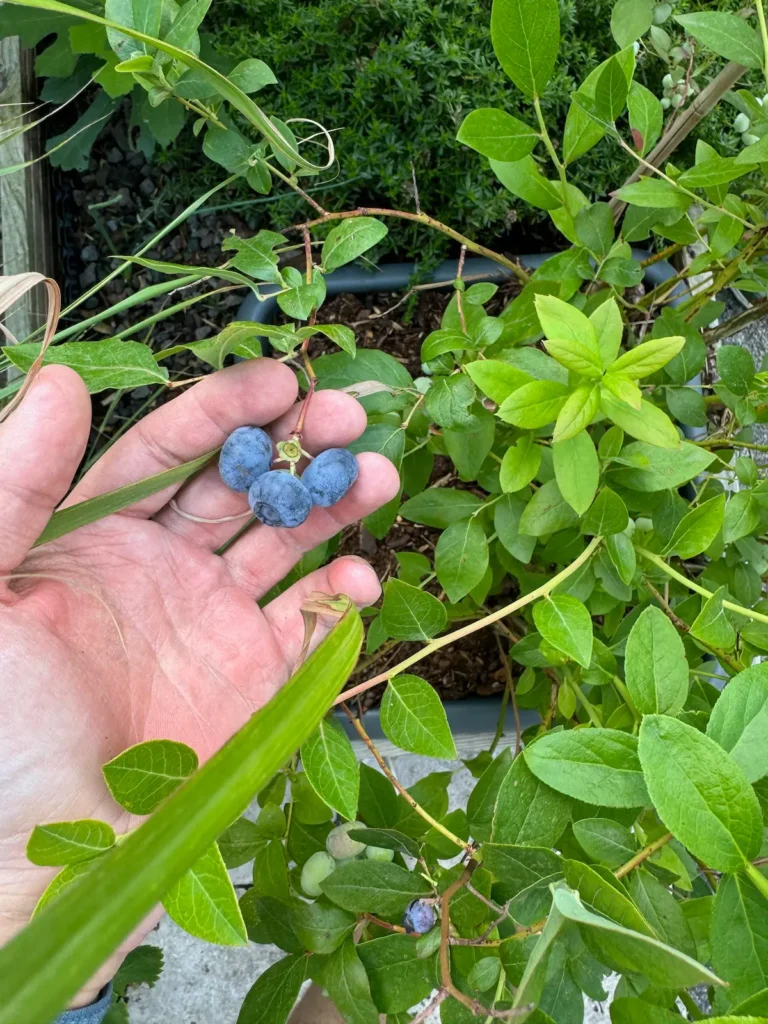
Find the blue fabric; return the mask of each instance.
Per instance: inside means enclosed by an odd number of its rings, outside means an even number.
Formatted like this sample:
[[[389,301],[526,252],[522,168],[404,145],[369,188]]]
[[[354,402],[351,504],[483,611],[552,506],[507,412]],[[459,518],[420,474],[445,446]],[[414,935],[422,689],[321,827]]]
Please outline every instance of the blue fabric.
[[[66,1011],[55,1020],[54,1024],[101,1024],[111,1004],[112,998],[112,987],[111,982],[100,994],[97,1001],[81,1008]]]

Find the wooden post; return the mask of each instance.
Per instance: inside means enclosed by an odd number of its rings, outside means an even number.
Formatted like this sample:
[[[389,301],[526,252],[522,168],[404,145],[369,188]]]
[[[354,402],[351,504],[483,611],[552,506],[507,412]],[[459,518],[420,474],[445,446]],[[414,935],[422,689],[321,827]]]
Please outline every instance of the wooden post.
[[[2,274],[9,275],[36,270],[53,277],[54,257],[51,214],[48,191],[47,161],[41,161],[21,170],[0,176],[0,219],[2,226]],[[34,72],[34,51],[23,47],[18,37],[8,37],[0,41],[0,121],[6,122],[24,110],[32,110],[37,100],[36,78]],[[5,324],[18,341],[22,341],[46,321],[47,297],[44,288],[35,288],[6,315]],[[44,151],[42,133],[38,127],[3,141],[0,137],[0,170],[22,164],[39,156]]]

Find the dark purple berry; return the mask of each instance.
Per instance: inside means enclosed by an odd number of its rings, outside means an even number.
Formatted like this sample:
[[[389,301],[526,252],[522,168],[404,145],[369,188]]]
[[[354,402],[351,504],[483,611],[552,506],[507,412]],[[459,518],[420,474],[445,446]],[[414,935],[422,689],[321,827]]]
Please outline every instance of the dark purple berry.
[[[436,920],[436,915],[433,906],[420,900],[414,900],[408,906],[403,917],[403,925],[408,933],[424,934],[430,931],[434,927]]]
[[[312,500],[308,491],[301,480],[284,470],[272,470],[259,477],[250,488],[248,498],[250,506],[255,516],[267,526],[297,528],[307,519],[312,507]]]
[[[219,470],[221,478],[226,485],[235,491],[246,492],[258,478],[269,470],[272,457],[272,440],[265,431],[258,427],[242,426],[233,431],[227,439],[222,448],[219,459]]]
[[[334,448],[322,452],[311,462],[304,472],[301,479],[307,488],[315,505],[322,507],[329,507],[337,503],[348,491],[357,479],[358,473],[358,464],[355,455],[346,449]]]

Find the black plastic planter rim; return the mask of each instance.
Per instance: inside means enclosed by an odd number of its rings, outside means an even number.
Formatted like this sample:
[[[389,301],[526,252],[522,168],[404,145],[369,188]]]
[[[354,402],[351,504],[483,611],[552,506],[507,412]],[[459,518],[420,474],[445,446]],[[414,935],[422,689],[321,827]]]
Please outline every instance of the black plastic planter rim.
[[[414,262],[384,263],[372,270],[359,264],[352,264],[339,269],[326,276],[328,298],[344,293],[362,294],[403,291],[418,272],[418,264]],[[494,735],[503,698],[498,695],[486,698],[472,697],[461,700],[443,702],[452,733],[457,737]],[[512,271],[487,258],[473,256],[464,262],[463,277],[472,281],[503,282],[513,276]],[[238,320],[268,324],[273,322],[278,308],[276,298],[268,296],[261,300],[250,293],[238,309]],[[423,278],[424,283],[442,283],[447,288],[452,287],[456,277],[457,260],[445,260]],[[666,261],[660,261],[646,268],[646,280],[654,287],[676,275],[673,267]],[[366,730],[375,742],[386,741],[377,707],[365,711]],[[556,253],[520,255],[519,263],[535,269]],[[521,709],[520,716],[522,730],[539,722],[541,718],[535,710]],[[338,719],[352,739],[358,739],[357,734],[345,715],[339,712]],[[642,261],[649,253],[634,249],[633,255]]]

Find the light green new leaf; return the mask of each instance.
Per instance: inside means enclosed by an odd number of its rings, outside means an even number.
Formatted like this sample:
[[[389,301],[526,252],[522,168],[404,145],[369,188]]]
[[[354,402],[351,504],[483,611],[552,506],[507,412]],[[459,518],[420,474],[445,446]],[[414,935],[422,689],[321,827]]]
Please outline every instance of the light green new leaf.
[[[501,404],[518,388],[533,381],[533,376],[501,360],[485,359],[465,364],[464,369],[479,389],[496,403]],[[424,354],[422,350],[422,359]]]
[[[644,86],[637,82],[633,82],[630,87],[627,106],[629,114],[630,127],[637,135],[634,142],[639,142],[638,151],[640,156],[645,156],[653,147],[661,134],[663,123],[663,109],[658,98]]]
[[[335,904],[354,913],[370,912],[387,916],[399,917],[411,901],[431,892],[430,884],[418,874],[396,864],[362,859],[341,865],[320,884],[324,892]]]
[[[27,843],[26,852],[27,858],[34,864],[44,866],[61,866],[78,863],[96,857],[110,849],[116,842],[114,830],[106,823],[96,820],[82,820],[36,825]]]
[[[165,384],[168,379],[168,371],[157,364],[149,346],[137,342],[106,339],[101,341],[66,343],[50,346],[44,354],[43,365],[67,365],[82,377],[90,393],[96,393],[106,389],[131,388],[147,385]],[[3,352],[16,367],[26,373],[39,355],[40,345],[36,343],[5,346]]]
[[[650,375],[663,367],[680,352],[685,344],[686,339],[682,337],[666,337],[651,340],[638,345],[622,355],[608,367],[609,372],[619,374],[632,380],[636,380]]]
[[[369,980],[364,967],[357,954],[354,941],[350,937],[332,954],[323,974],[323,983],[336,1009],[346,1024],[379,1024],[379,1012],[372,1000]]]
[[[715,704],[707,728],[707,735],[727,750],[752,784],[768,774],[768,664],[763,663],[749,667],[730,680]]]
[[[632,541],[626,533],[617,533],[607,537],[605,541],[605,547],[609,557],[619,577],[626,586],[630,586],[634,577],[636,569],[636,555]]]
[[[625,672],[627,687],[637,710],[644,714],[658,714],[677,715],[683,709],[688,693],[688,667],[683,643],[674,625],[658,607],[647,607],[633,625],[627,641],[625,659]]]
[[[607,367],[616,359],[621,343],[624,327],[620,309],[615,299],[610,298],[599,305],[590,316],[589,320],[595,332],[601,355],[601,361],[603,366]]]
[[[641,177],[639,181],[624,186],[615,193],[617,199],[635,206],[663,209],[671,208],[685,211],[692,202],[691,197],[666,181],[654,178]]]
[[[163,898],[163,905],[171,918],[188,933],[212,943],[228,946],[246,946],[248,940],[237,897],[220,852],[215,842],[172,887]]]
[[[768,901],[747,878],[741,875],[725,875],[718,886],[712,910],[710,941],[713,968],[730,984],[729,997],[732,1004],[740,1002],[768,987]]]
[[[418,640],[425,642],[445,628],[447,616],[444,606],[434,595],[397,579],[389,579],[384,585],[384,597],[381,613],[382,624],[388,635],[396,640]]]
[[[675,554],[684,559],[689,559],[705,551],[712,544],[723,525],[725,509],[725,495],[721,494],[697,506],[687,513],[677,525],[673,534],[664,551],[665,555]]]
[[[758,69],[762,67],[763,57],[763,48],[760,38],[753,28],[740,16],[735,13],[714,12],[700,12],[684,15],[675,15],[675,19],[689,34],[693,36],[706,48],[728,60],[737,62],[749,68]]]
[[[374,218],[362,216],[343,220],[330,231],[323,245],[321,253],[321,262],[325,271],[329,272],[357,258],[384,238],[388,232],[387,226]]]
[[[541,295],[535,296],[535,307],[543,331],[548,340],[547,346],[551,354],[562,364],[582,375],[599,376],[602,369],[600,350],[598,345],[594,327],[588,317],[575,307],[552,295]],[[570,360],[574,365],[565,361]]]
[[[584,518],[581,529],[583,533],[595,536],[605,536],[622,532],[626,529],[629,520],[626,506],[620,497],[608,487],[603,487]]]
[[[602,379],[603,394],[606,390],[622,403],[630,406],[632,410],[638,411],[642,408],[643,395],[637,384],[626,376],[610,372],[606,372]]]
[[[452,759],[458,757],[444,707],[437,693],[427,681],[415,675],[406,674],[397,676],[390,680],[382,699],[381,710],[381,726],[388,739],[401,749],[428,757]]]
[[[525,487],[536,477],[541,461],[541,449],[535,442],[534,434],[530,433],[523,436],[513,445],[508,448],[504,455],[501,466],[499,479],[502,490],[510,493],[518,491]]]
[[[537,630],[547,642],[587,669],[590,665],[592,653],[593,635],[592,620],[585,606],[575,598],[565,594],[555,594],[536,603],[533,608],[533,617]]]
[[[445,591],[451,604],[463,599],[482,579],[488,566],[489,555],[487,538],[484,531],[475,517],[451,525],[441,534],[436,545],[434,565],[438,580]]]
[[[736,632],[723,607],[723,600],[728,599],[728,590],[724,585],[704,601],[700,612],[694,621],[690,628],[691,635],[709,646],[728,651],[732,649],[736,641]]]
[[[308,780],[319,797],[329,806],[349,820],[354,820],[356,816],[360,782],[360,769],[349,739],[340,724],[332,717],[325,717],[320,723],[316,731],[302,744],[300,752],[302,765]]]
[[[623,973],[636,973],[644,975],[652,984],[675,989],[702,983],[722,985],[723,981],[698,962],[654,938],[624,927],[586,908],[577,894],[562,886],[554,890],[554,907],[565,919],[578,925],[582,936],[588,947],[604,964]]]
[[[557,417],[553,438],[554,442],[565,442],[585,433],[585,428],[590,424],[597,412],[599,405],[600,391],[597,385],[579,387],[574,390],[566,401]]]
[[[723,540],[727,544],[752,534],[757,530],[761,523],[760,505],[750,490],[742,490],[731,496],[725,508],[723,524]]]
[[[514,162],[522,159],[532,152],[540,138],[539,132],[503,110],[495,108],[478,108],[466,116],[459,129],[456,139],[485,156],[504,162]]]
[[[495,843],[531,847],[551,847],[556,843],[569,823],[571,814],[571,801],[538,779],[531,771],[524,758],[519,756],[515,759],[500,786],[493,815],[491,840]]]
[[[648,796],[637,752],[637,738],[619,730],[591,728],[548,733],[524,750],[527,765],[536,777],[559,792],[590,804],[615,807],[641,807],[647,802]]]
[[[563,497],[579,516],[584,514],[592,503],[598,485],[600,468],[597,453],[593,442],[586,430],[582,430],[570,438],[560,439],[555,434],[555,442],[552,447],[553,462],[557,484]]]
[[[695,855],[717,871],[738,871],[758,854],[762,839],[762,817],[758,801],[741,768],[715,741],[692,727],[665,715],[647,715],[641,723],[639,753],[649,793],[659,815],[666,827]]]
[[[609,420],[621,428],[629,435],[647,443],[662,448],[676,449],[680,447],[680,437],[676,428],[667,415],[650,402],[643,399],[640,410],[635,410],[606,391],[601,389],[600,398],[600,409]]]
[[[305,979],[309,960],[306,955],[290,955],[271,965],[256,981],[247,994],[237,1018],[237,1024],[285,1024],[295,1004]]]
[[[151,813],[190,776],[198,769],[198,759],[194,750],[182,743],[168,740],[151,740],[128,748],[101,768],[107,785],[115,801],[133,814],[146,815]]]
[[[563,407],[569,394],[569,388],[565,385],[554,381],[540,380],[522,386],[513,392],[501,405],[497,414],[503,421],[533,431],[554,421]]]
[[[560,41],[559,9],[557,0],[494,0],[491,17],[491,37],[494,50],[502,68],[515,85],[530,99],[542,95],[554,68]]]
[[[475,420],[471,408],[476,398],[475,388],[471,380],[464,374],[456,374],[447,377],[441,376],[434,379],[425,397],[425,409],[433,421],[443,427],[453,430],[460,431],[471,427]]]
[[[562,495],[555,480],[549,480],[540,487],[526,506],[519,520],[518,530],[520,534],[536,537],[543,536],[575,525],[578,521],[578,515]]]

